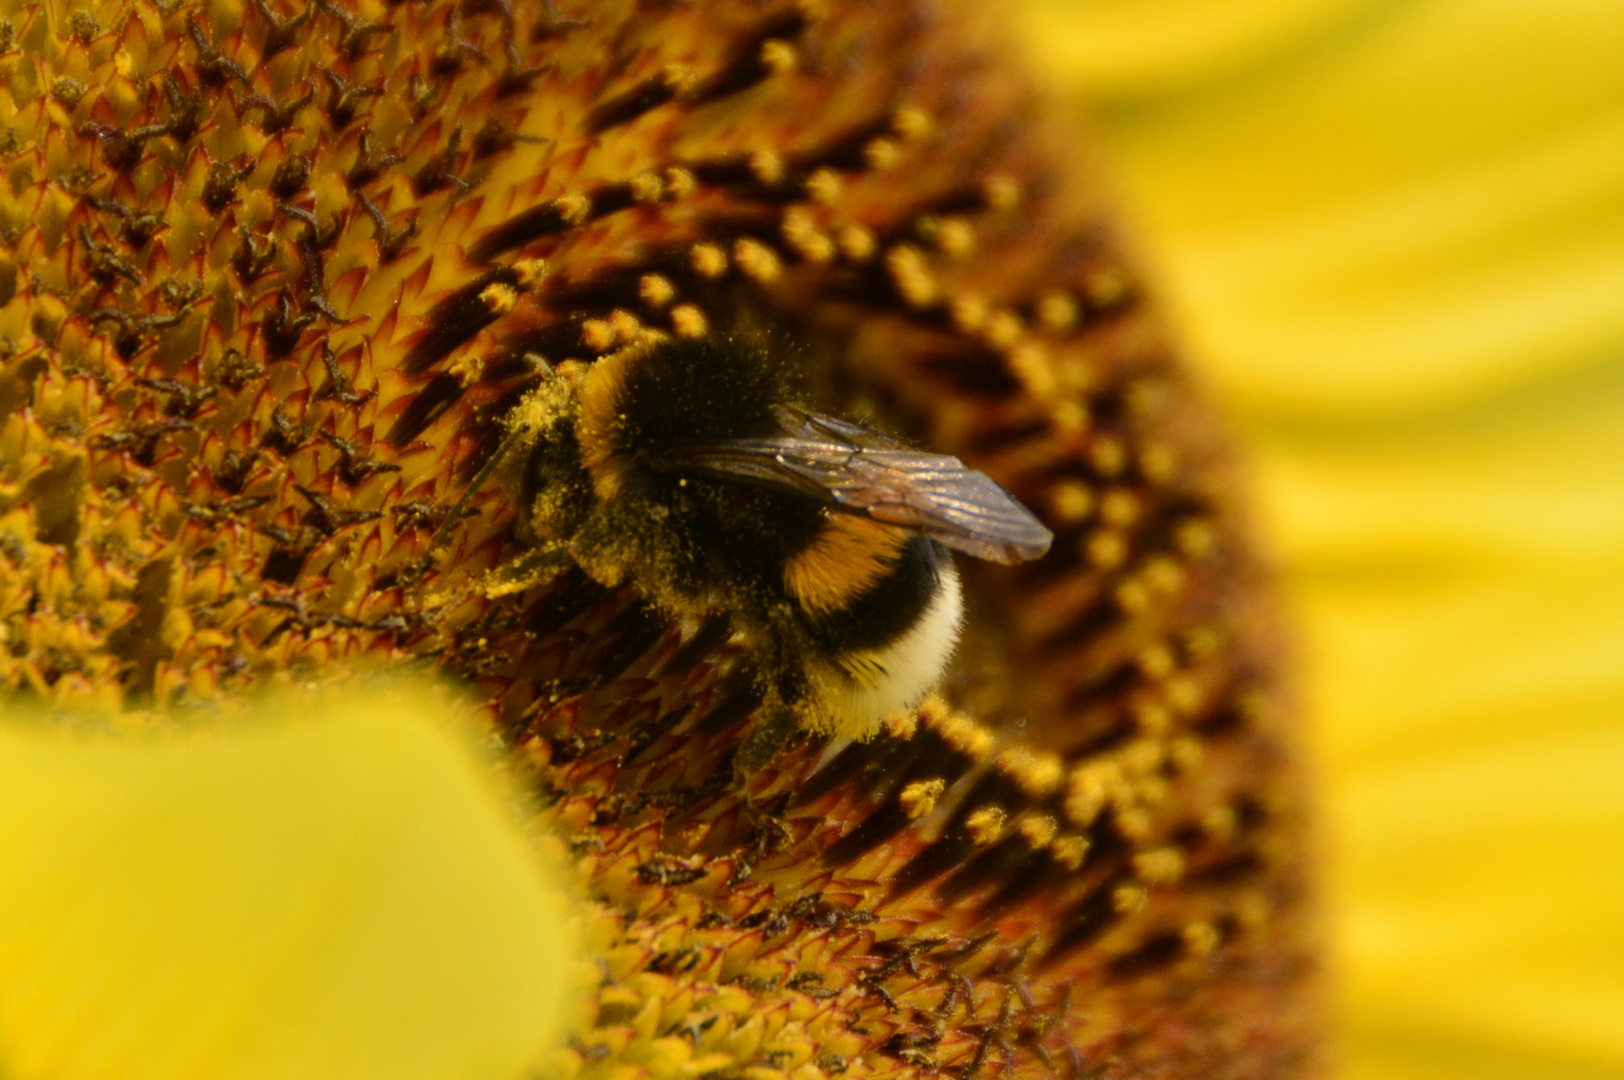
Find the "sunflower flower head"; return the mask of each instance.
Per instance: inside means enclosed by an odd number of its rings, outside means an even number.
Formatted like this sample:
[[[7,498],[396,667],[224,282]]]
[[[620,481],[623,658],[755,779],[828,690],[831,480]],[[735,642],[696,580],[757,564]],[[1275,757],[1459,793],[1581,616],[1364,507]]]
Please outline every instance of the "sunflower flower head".
[[[1312,1064],[1314,966],[1301,797],[1264,580],[1244,540],[1230,463],[1070,140],[1008,66],[981,14],[919,5],[368,3],[132,3],[11,5],[0,33],[7,157],[0,300],[3,684],[58,711],[113,708],[164,729],[224,709],[259,684],[342,681],[366,665],[430,664],[472,688],[486,731],[534,802],[537,825],[562,836],[602,934],[592,1019],[549,1067],[568,1078],[984,1076],[1289,1076]],[[656,334],[694,338],[739,331],[791,342],[809,394],[828,408],[863,414],[988,472],[1056,532],[1053,553],[1025,567],[966,568],[972,625],[943,691],[865,743],[805,734],[757,771],[735,767],[761,705],[724,618],[675,623],[656,602],[577,570],[511,591],[481,585],[526,552],[514,510],[481,472],[503,450],[507,416],[544,380]]]

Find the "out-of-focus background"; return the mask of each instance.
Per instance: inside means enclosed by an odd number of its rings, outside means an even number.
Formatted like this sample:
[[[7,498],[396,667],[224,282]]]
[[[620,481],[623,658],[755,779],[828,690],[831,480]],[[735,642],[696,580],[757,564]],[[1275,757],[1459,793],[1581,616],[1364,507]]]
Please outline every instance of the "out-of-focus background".
[[[1174,309],[1192,357],[1248,445],[1264,539],[1282,569],[1303,648],[1311,740],[1324,793],[1341,1080],[1616,1080],[1624,1077],[1624,5],[1606,0],[1021,0],[1021,29],[1041,68],[1094,132],[1132,225]]]

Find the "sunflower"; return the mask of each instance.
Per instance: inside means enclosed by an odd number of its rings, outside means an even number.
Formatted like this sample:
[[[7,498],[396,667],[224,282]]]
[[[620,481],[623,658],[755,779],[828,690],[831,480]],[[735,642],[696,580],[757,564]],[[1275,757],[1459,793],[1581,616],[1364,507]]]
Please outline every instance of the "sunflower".
[[[1246,437],[1255,465],[1265,533],[1285,574],[1304,644],[1309,710],[1327,806],[1345,1074],[1353,1077],[1624,1076],[1624,941],[1616,915],[1623,907],[1624,731],[1624,471],[1618,434],[1624,415],[1624,84],[1613,61],[1624,25],[1617,10],[1581,3],[1265,3],[1031,5],[1029,45],[1090,114],[1199,363]]]
[[[1093,163],[996,43],[995,15],[969,5],[717,1],[711,4],[109,0],[7,5],[0,26],[6,192],[0,206],[0,492],[0,685],[43,726],[2,746],[14,848],[0,976],[0,1067],[16,1075],[511,1075],[520,1063],[579,1080],[985,1077],[1297,1076],[1315,1067],[1319,968],[1308,808],[1268,579],[1251,547],[1232,457],[1102,196]],[[764,761],[747,754],[767,699],[725,611],[679,614],[590,566],[524,576],[526,509],[483,480],[508,449],[509,417],[551,381],[653,340],[792,337],[808,399],[968,460],[1032,507],[1056,533],[1052,553],[1027,566],[966,568],[971,627],[941,694],[894,716],[867,742],[804,731]],[[375,689],[378,671],[432,670],[462,693]],[[472,731],[498,764],[474,765],[424,714]],[[561,848],[569,918],[543,866]],[[469,776],[503,773],[504,811]],[[593,976],[569,992],[576,952]]]

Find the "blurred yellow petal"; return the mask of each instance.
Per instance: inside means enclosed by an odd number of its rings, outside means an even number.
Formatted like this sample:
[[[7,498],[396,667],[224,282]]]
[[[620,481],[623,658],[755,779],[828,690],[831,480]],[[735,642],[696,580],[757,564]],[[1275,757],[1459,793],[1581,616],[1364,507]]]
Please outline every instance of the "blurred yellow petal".
[[[486,766],[434,720],[432,699],[348,695],[296,720],[278,717],[167,742],[78,737],[11,725],[0,729],[0,1074],[9,1080],[119,1078],[512,1078],[558,1040],[574,946],[563,900],[497,801]]]
[[[1335,33],[1305,35],[1296,49],[1178,94],[1112,101],[1101,116],[1104,141],[1186,318],[1186,328],[1215,378],[1246,408],[1348,410],[1441,400],[1492,379],[1508,382],[1557,365],[1592,363],[1624,336],[1624,136],[1624,70],[1614,61],[1624,43],[1624,14],[1617,6],[1576,0],[1436,0],[1374,5],[1359,18],[1335,23]],[[1138,49],[1179,51],[1177,23],[1164,28],[1158,4],[1142,4]],[[1091,29],[1070,4],[1038,4],[1038,11],[1066,9],[1084,37]],[[1211,8],[1252,10],[1252,4],[1214,3]]]
[[[1343,1076],[1376,1080],[1624,1078],[1624,577],[1624,65],[1624,7],[1587,0],[1220,0],[1201,6],[1166,0],[1031,0],[1027,12],[1037,54],[1090,111],[1117,180],[1197,355],[1251,440],[1261,519],[1287,578],[1308,671],[1305,693],[1324,769],[1343,1000]]]

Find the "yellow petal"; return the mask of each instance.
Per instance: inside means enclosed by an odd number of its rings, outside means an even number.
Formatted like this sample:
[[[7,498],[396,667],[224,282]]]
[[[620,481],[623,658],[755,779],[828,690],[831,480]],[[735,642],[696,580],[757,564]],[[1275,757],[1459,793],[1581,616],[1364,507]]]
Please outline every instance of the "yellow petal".
[[[1307,711],[1324,771],[1331,893],[1341,977],[1343,1076],[1371,1080],[1624,1078],[1624,668],[1624,144],[1624,7],[1582,0],[1078,0],[1029,0],[1028,26],[1056,81],[1091,109],[1112,169],[1198,360],[1252,441],[1262,519],[1301,631]]]
[[[297,720],[268,715],[263,722],[167,742],[64,737],[42,729],[0,728],[0,1074],[11,1080],[117,1078],[510,1078],[557,1040],[574,943],[563,902],[495,799],[485,766],[434,721],[428,702],[351,695]]]

